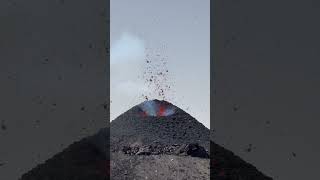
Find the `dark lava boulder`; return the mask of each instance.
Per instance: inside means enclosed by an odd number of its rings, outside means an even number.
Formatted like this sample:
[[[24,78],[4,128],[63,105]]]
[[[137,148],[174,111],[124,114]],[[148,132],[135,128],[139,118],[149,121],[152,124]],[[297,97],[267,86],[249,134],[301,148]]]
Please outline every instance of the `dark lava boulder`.
[[[156,145],[128,146],[124,146],[122,150],[123,153],[130,155],[170,155],[187,156],[205,158],[209,158],[209,155],[207,150],[197,144],[183,144],[181,145],[175,144],[171,145]]]
[[[187,145],[182,145],[176,152],[177,155],[182,155],[180,154],[188,155],[192,157],[209,158],[209,155],[207,150],[201,146],[200,146],[197,144],[185,144]]]

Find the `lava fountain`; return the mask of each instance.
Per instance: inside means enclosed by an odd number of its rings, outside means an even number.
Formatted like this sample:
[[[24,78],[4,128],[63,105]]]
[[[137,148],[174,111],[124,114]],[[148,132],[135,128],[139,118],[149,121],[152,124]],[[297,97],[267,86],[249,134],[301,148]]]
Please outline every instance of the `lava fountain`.
[[[176,109],[174,106],[169,103],[165,101],[153,100],[148,100],[150,101],[146,101],[138,105],[140,108],[142,112],[142,116],[151,116],[156,117],[169,116],[174,114]]]

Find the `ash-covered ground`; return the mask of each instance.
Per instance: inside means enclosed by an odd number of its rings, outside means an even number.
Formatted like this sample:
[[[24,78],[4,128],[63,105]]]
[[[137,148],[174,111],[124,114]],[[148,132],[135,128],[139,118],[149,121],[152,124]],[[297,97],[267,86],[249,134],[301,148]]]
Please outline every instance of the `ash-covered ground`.
[[[152,101],[147,101],[134,107],[111,122],[110,144],[111,160],[111,179],[204,179],[209,179],[210,170],[209,147],[209,137],[210,133],[207,128],[182,110],[167,102],[163,101],[154,100]]]
[[[151,100],[153,101],[146,101],[132,108],[111,122],[110,127],[110,133],[108,127],[100,130],[97,134],[84,139],[71,145],[63,151],[24,175],[21,180],[80,180],[84,179],[89,180],[112,179],[116,180],[129,179],[200,179],[233,180],[267,180],[272,179],[265,176],[254,167],[245,162],[231,152],[210,141],[210,131],[203,125],[187,113],[175,106],[165,101]],[[208,152],[211,147],[211,159]]]

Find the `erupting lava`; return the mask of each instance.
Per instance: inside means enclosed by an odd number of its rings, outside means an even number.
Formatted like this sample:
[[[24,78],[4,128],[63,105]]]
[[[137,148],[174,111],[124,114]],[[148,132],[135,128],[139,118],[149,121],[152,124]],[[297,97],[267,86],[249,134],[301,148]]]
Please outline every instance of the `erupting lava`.
[[[175,112],[175,107],[169,103],[165,101],[153,100],[149,100],[151,101],[146,101],[140,104],[139,106],[142,111],[142,116],[152,116],[156,117],[167,116],[173,115]]]

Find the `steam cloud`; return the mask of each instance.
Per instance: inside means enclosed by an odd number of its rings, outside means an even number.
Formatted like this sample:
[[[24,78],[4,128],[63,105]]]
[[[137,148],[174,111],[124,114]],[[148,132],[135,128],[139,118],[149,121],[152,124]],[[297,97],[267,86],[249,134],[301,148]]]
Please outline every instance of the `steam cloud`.
[[[145,52],[145,42],[141,39],[133,34],[127,33],[123,33],[120,38],[111,43],[110,60],[110,92],[112,103],[110,108],[112,109],[111,114],[111,120],[121,114],[122,112],[131,107],[132,104],[137,103],[141,101],[141,94],[146,93],[150,90],[145,84],[139,77],[140,76],[144,66]]]
[[[135,36],[128,33],[123,33],[120,38],[120,39],[115,42],[115,43],[111,45],[111,50],[110,59],[111,65],[113,65],[117,63],[126,63],[135,61],[135,62],[143,60],[145,55],[145,45],[144,41]]]

